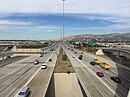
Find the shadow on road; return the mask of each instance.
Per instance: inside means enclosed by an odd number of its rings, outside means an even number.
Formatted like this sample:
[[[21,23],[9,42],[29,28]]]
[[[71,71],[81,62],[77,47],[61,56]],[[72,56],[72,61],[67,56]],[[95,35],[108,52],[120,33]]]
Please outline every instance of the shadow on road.
[[[115,55],[111,52],[104,52],[106,51],[102,52],[107,56],[113,61],[116,63],[117,71],[118,71],[118,75],[117,76],[121,79],[121,83],[117,83],[116,94],[117,94],[121,97],[127,97],[130,86],[130,69],[129,70],[122,67],[120,66],[126,66],[124,67],[130,68],[130,63],[130,59],[128,59],[124,57],[122,57]],[[119,64],[121,65],[118,65]]]

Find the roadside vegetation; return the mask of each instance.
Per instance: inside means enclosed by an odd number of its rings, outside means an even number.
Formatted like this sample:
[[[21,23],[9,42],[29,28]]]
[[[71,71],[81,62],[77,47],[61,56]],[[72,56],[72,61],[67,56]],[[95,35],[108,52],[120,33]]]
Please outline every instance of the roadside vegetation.
[[[69,59],[65,53],[65,51],[64,53],[62,48],[60,51],[60,55],[59,53],[57,63],[55,68],[54,73],[69,73],[67,74],[71,73],[74,73],[75,71]]]
[[[51,43],[47,42],[43,43],[39,42],[30,42],[32,43],[26,42],[28,43],[21,43],[15,46],[18,48],[35,48],[33,49],[37,48],[41,48],[49,46],[53,44],[55,42],[49,42]]]
[[[48,44],[20,44],[22,45],[18,45],[15,47],[20,48],[41,48],[49,46]]]
[[[79,46],[75,46],[73,47],[84,52],[90,53],[95,55],[97,54],[95,53],[100,49],[97,47],[87,47]],[[98,56],[102,57],[103,58],[111,60],[111,58],[105,55],[96,55]]]
[[[84,52],[88,52],[94,54],[98,51],[98,48],[94,47],[75,47],[75,48]]]

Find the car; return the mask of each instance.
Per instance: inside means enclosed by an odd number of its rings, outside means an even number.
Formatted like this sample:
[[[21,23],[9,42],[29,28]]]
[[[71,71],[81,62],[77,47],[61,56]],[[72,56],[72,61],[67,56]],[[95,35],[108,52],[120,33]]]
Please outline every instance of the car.
[[[53,59],[49,59],[50,63],[52,60]]]
[[[53,51],[53,49],[50,49],[50,51]]]
[[[104,77],[104,74],[101,72],[96,72],[96,74],[100,77]]]
[[[40,57],[43,57],[43,54],[41,54]]]
[[[23,87],[21,91],[19,92],[17,97],[28,97],[30,93],[30,88],[28,87]]]
[[[102,62],[98,59],[95,59],[92,61],[96,63],[94,64],[100,65],[101,63]]]
[[[45,62],[43,65],[42,63],[41,69],[46,69],[47,68],[47,64]]]
[[[75,51],[73,49],[70,50]]]
[[[79,58],[79,60],[82,60],[83,56],[84,55],[80,55]]]
[[[34,62],[34,66],[35,65],[39,64],[39,60],[36,59]]]
[[[107,70],[111,69],[110,68],[110,65],[104,62],[103,61],[100,65],[101,67]]]
[[[83,54],[83,52],[80,53]]]
[[[93,61],[89,63],[93,66],[95,66],[95,62],[94,63]]]
[[[117,76],[111,76],[110,79],[117,83],[121,83],[121,79]]]
[[[11,56],[7,56],[6,59],[11,58]]]
[[[77,54],[77,52],[74,53]]]
[[[74,58],[75,58],[75,56],[71,56]]]

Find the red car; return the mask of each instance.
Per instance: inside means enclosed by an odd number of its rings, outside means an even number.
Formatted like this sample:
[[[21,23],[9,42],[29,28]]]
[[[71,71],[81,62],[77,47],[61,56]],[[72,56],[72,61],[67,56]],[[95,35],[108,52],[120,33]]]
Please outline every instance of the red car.
[[[100,77],[104,77],[104,74],[101,72],[96,72],[96,74]]]

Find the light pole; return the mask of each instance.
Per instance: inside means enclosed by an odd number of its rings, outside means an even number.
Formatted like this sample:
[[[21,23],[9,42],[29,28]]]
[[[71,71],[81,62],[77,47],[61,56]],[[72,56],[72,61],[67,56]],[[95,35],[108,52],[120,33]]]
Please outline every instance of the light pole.
[[[63,1],[63,26],[62,30],[63,36],[63,41],[64,39],[64,33],[65,35],[64,31],[65,33],[64,29],[65,31],[64,26],[65,26],[64,23],[64,4],[65,0],[61,0]]]

